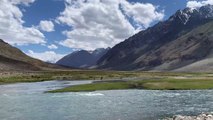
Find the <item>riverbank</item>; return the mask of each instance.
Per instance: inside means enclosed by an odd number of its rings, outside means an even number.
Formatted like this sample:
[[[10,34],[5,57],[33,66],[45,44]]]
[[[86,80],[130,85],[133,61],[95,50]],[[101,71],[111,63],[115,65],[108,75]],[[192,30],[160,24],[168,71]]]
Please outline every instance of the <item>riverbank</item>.
[[[173,118],[167,118],[162,120],[213,120],[213,112],[209,112],[211,113],[203,113],[199,115],[195,116],[186,116],[178,115],[171,117]]]
[[[213,79],[168,79],[162,78],[164,79],[150,80],[140,80],[122,81],[111,81],[105,82],[107,81],[102,82],[102,81],[89,84],[80,85],[72,86],[56,90],[51,91],[47,91],[51,93],[64,92],[76,92],[89,91],[108,90],[113,90],[132,89],[137,89],[156,90],[196,90],[209,89],[213,89]]]
[[[98,80],[119,79],[132,78],[137,77],[146,76],[146,75],[136,72],[131,72],[113,71],[99,71],[81,70],[70,71],[72,70],[68,71],[45,71],[29,72],[11,71],[5,72],[1,72],[0,75],[0,84],[6,84],[24,82],[37,82],[55,80]]]
[[[213,106],[212,102],[213,98],[213,90],[200,90],[186,91],[182,90],[178,91],[145,90],[122,90],[87,92],[77,92],[53,94],[45,93],[44,92],[51,89],[55,89],[69,85],[83,83],[88,81],[49,81],[47,82],[26,83],[20,84],[14,84],[2,85],[0,88],[0,103],[1,101],[0,107],[1,119],[10,119],[14,118],[22,120],[36,120],[40,118],[47,120],[88,120],[103,120],[107,118],[109,120],[132,120],[134,117],[134,120],[157,120],[172,116],[177,114],[188,115],[194,115],[203,111],[213,111]]]
[[[160,90],[183,90],[206,89],[213,89],[213,73],[187,73],[165,72],[150,72],[134,71],[130,72],[122,71],[106,71],[84,70],[71,70],[69,71],[48,71],[26,72],[7,72],[1,73],[0,78],[0,84],[6,84],[24,82],[36,82],[56,80],[91,80],[100,81],[90,84],[73,86],[65,88],[59,90],[51,91],[52,92],[72,92],[87,91],[106,90],[129,89],[137,89]]]
[[[165,72],[152,72],[132,71],[115,71],[87,70],[67,70],[61,71],[63,70],[59,71],[30,71],[26,72],[18,71],[0,71],[0,84],[16,83],[21,82],[38,82],[42,81],[59,80],[124,80],[126,79],[131,80],[136,78],[139,79],[147,79],[166,78],[177,77],[178,79],[182,77],[199,77],[212,76],[213,79],[213,75],[208,73],[185,73]]]

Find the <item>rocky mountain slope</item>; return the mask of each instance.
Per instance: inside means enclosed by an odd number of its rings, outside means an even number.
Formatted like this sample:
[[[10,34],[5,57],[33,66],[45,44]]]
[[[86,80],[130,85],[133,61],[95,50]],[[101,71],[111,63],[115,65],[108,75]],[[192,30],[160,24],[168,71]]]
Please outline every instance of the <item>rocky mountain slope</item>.
[[[66,56],[59,60],[56,64],[66,66],[78,68],[87,68],[92,66],[96,64],[97,60],[101,58],[109,49],[110,48],[103,49],[105,48],[100,48],[93,51],[90,51],[82,50],[74,52]]]
[[[199,66],[199,64],[193,65],[192,64],[205,59],[209,59],[211,57],[213,45],[213,5],[208,5],[195,9],[187,8],[183,10],[178,11],[167,20],[159,23],[129,38],[123,42],[115,46],[104,55],[98,62],[98,68],[101,69],[127,70],[171,70],[177,70],[184,71],[183,67],[190,66],[187,68],[190,72],[192,66]]]
[[[14,70],[27,71],[42,70],[54,68],[59,68],[58,66],[46,63],[36,59],[30,57],[25,54],[20,50],[12,46],[0,39],[0,71]]]

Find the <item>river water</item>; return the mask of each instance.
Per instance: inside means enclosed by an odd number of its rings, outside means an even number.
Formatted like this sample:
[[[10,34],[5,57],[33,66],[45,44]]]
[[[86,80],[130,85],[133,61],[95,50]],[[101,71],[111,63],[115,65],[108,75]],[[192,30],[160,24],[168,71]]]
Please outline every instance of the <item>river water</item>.
[[[22,83],[6,85],[0,85],[0,120],[155,120],[176,115],[176,114],[191,115],[197,114],[203,112],[208,112],[213,111],[213,90],[204,90],[182,91],[169,91],[147,90],[117,90],[105,91],[87,92],[65,93],[44,93],[44,91],[56,89],[72,85],[89,83],[92,81],[46,81],[48,82],[26,83]]]

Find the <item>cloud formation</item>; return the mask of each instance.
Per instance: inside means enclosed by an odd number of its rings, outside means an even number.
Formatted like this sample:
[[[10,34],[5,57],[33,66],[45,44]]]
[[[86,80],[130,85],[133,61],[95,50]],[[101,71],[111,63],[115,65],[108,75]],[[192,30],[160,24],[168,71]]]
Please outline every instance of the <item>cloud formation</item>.
[[[24,21],[22,19],[23,15],[21,11],[17,6],[21,4],[24,5],[29,5],[29,4],[34,2],[34,0],[1,0],[0,9],[0,38],[11,44],[23,45],[24,44],[41,44],[46,42],[45,39],[45,37],[37,28],[33,27],[24,27],[23,25]]]
[[[150,26],[150,24],[154,21],[162,20],[164,17],[164,11],[159,11],[161,12],[156,11],[157,7],[149,3],[142,4],[140,3],[130,3],[124,0],[125,1],[121,2],[122,9],[123,9],[126,15],[134,19],[137,24],[141,25],[146,28]]]
[[[40,20],[39,27],[40,29],[46,32],[50,32],[54,31],[54,25],[52,21],[42,20],[41,22]]]
[[[210,4],[211,5],[213,5],[213,0],[203,0],[199,1],[195,0],[191,0],[187,2],[187,7],[194,8],[196,8]]]
[[[35,52],[31,50],[29,50],[26,54],[34,58],[36,58],[46,62],[54,63],[58,61],[60,59],[66,55],[63,54],[58,54],[53,51],[47,51],[39,53]]]
[[[23,4],[27,6],[31,3],[32,3],[36,0],[7,0],[7,1],[12,3],[13,4],[17,4],[15,5],[19,4]]]
[[[47,46],[49,49],[58,49],[58,48],[55,44],[52,44]]]
[[[124,40],[134,34],[139,30],[144,29],[149,26],[152,22],[162,20],[164,16],[163,11],[158,11],[157,7],[151,4],[139,3],[130,3],[125,0],[86,0],[88,1],[82,0],[66,0],[66,7],[64,11],[60,13],[60,15],[57,19],[57,23],[64,24],[69,26],[73,29],[62,32],[66,35],[67,39],[60,42],[61,45],[72,48],[79,48],[89,50],[93,50],[96,48],[102,48],[111,47],[120,42]],[[136,24],[137,22],[137,27],[135,28],[127,17],[127,16],[131,18]]]

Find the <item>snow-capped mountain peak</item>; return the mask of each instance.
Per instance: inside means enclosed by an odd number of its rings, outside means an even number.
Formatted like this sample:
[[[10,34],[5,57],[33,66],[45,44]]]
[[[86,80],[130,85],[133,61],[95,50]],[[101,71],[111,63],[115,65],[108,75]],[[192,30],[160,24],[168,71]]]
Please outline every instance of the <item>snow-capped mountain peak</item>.
[[[169,21],[180,20],[182,24],[186,25],[184,24],[186,24],[194,18],[197,19],[212,19],[213,17],[213,5],[205,5],[207,6],[203,6],[199,8],[186,8],[182,10],[179,10],[175,13],[177,14],[175,14],[169,18]]]

